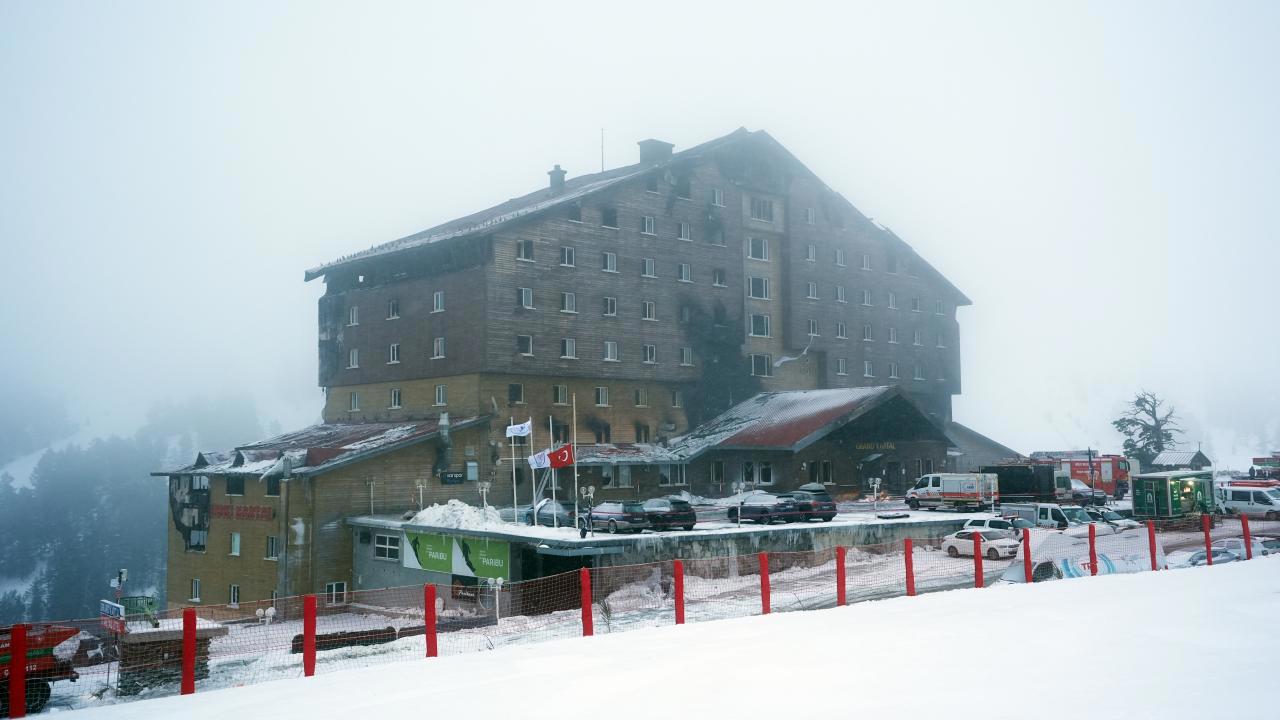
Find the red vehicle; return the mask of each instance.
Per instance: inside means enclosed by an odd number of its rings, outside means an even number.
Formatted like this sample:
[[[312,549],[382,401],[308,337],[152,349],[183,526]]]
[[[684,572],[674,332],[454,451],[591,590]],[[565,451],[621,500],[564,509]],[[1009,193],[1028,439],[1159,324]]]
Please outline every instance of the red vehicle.
[[[1117,499],[1123,498],[1130,488],[1130,478],[1131,460],[1120,455],[1108,455],[1092,454],[1092,463],[1088,451],[1065,451],[1061,452],[1039,452],[1031,454],[1034,460],[1042,462],[1051,462],[1063,471],[1069,473],[1072,480],[1079,480]]]
[[[71,660],[61,660],[53,653],[56,646],[74,637],[80,632],[78,628],[54,625],[31,625],[27,630],[26,671],[26,710],[28,714],[39,712],[49,700],[51,693],[50,683],[62,679],[77,680],[79,675],[72,667]],[[0,717],[9,717],[9,682],[11,667],[11,628],[2,628],[0,632]]]

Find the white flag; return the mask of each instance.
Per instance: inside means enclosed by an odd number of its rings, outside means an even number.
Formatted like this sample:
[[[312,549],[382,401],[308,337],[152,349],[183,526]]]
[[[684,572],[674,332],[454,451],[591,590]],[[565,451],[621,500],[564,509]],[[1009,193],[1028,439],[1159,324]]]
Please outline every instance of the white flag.
[[[532,469],[544,469],[550,467],[549,450],[544,450],[540,452],[530,456],[527,459]]]
[[[525,423],[506,426],[506,437],[510,438],[516,436],[525,437],[530,435],[532,431],[532,420],[528,419]]]

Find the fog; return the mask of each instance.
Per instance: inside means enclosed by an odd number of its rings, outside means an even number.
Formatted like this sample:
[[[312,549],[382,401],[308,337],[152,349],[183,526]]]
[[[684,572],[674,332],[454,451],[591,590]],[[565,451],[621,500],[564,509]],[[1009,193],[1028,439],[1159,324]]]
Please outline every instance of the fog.
[[[1142,387],[1169,398],[1183,416],[1190,449],[1199,440],[1221,466],[1244,467],[1249,456],[1280,448],[1277,306],[1280,94],[1275,93],[1280,7],[1272,3],[840,3],[748,3],[510,4],[133,3],[7,2],[0,7],[0,263],[4,270],[0,384],[4,397],[62,398],[83,435],[132,432],[157,402],[231,395],[252,397],[264,422],[290,428],[316,421],[323,401],[316,383],[316,303],[324,284],[302,282],[303,269],[537,189],[555,162],[575,175],[601,169],[613,167],[637,161],[636,140],[654,136],[684,148],[742,127],[766,130],[865,213],[893,229],[974,301],[960,311],[963,394],[955,399],[955,419],[1023,452],[1085,446],[1120,451],[1110,419]]]

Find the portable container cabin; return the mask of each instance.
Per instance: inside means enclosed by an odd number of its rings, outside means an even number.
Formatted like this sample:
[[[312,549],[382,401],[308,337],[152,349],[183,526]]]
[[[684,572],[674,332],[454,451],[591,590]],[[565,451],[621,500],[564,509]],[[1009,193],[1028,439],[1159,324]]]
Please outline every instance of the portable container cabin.
[[[1135,519],[1177,519],[1198,513],[1213,512],[1212,472],[1206,471],[1176,470],[1141,474],[1133,476],[1133,514]]]

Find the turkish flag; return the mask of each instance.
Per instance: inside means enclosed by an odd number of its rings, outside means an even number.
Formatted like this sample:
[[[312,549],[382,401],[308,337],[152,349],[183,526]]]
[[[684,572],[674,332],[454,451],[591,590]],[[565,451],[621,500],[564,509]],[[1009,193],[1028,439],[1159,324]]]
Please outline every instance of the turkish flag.
[[[550,466],[553,468],[558,468],[571,466],[574,462],[573,445],[565,445],[558,449],[549,453]]]

